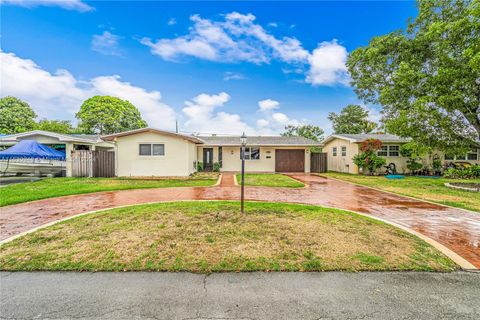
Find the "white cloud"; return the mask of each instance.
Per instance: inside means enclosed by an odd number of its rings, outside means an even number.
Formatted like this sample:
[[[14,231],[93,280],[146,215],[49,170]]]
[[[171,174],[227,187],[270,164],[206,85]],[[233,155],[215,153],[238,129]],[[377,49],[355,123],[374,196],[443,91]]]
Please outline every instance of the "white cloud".
[[[184,125],[186,131],[206,134],[211,133],[234,134],[241,134],[242,132],[253,133],[255,130],[242,121],[240,115],[221,111],[216,113],[216,109],[221,108],[230,100],[230,96],[226,92],[222,92],[216,95],[200,94],[189,101],[185,101],[185,106],[182,110],[186,116],[187,120]]]
[[[336,40],[333,40],[329,42],[321,42],[309,57],[310,69],[307,74],[306,82],[311,83],[313,85],[334,85],[338,83],[346,85],[348,84],[348,72],[346,67],[347,53],[346,48],[338,44]]]
[[[268,23],[268,26],[273,28],[277,28],[278,26],[279,25],[275,22],[272,22]]]
[[[169,26],[177,24],[177,22],[175,18],[170,18],[167,23]]]
[[[80,0],[0,0],[0,4],[15,5],[26,7],[47,6],[57,6],[69,10],[75,10],[81,12],[85,12],[94,10],[94,8],[85,3]]]
[[[259,111],[264,112],[271,111],[279,108],[279,102],[275,100],[269,99],[258,101]]]
[[[100,53],[105,55],[120,56],[122,55],[121,51],[119,47],[119,41],[121,38],[120,36],[113,34],[108,31],[104,31],[101,35],[93,35],[91,46],[92,50]]]
[[[278,101],[271,99],[266,99],[258,102],[259,110],[264,117],[256,121],[257,128],[257,132],[261,134],[267,135],[272,134],[276,134],[280,133],[284,131],[285,126],[290,125],[298,125],[302,123],[296,119],[292,119],[284,113],[278,112],[272,112],[280,108],[280,104]]]
[[[225,72],[224,75],[223,79],[224,81],[237,80],[244,80],[248,78],[242,74],[233,72]]]
[[[58,70],[53,74],[43,69],[31,60],[18,57],[12,53],[0,52],[0,77],[2,81],[0,91],[1,96],[13,95],[28,102],[41,118],[60,119],[66,119],[73,120],[75,114],[79,109],[84,100],[95,95],[110,95],[129,100],[138,108],[149,125],[157,128],[175,129],[175,113],[173,109],[161,101],[161,94],[157,91],[149,91],[126,82],[121,81],[120,76],[100,76],[84,81],[77,80],[73,75],[66,70]]]
[[[258,128],[262,129],[268,126],[269,125],[269,121],[265,119],[258,119],[256,123]]]
[[[279,39],[270,34],[261,26],[254,22],[255,18],[251,13],[246,15],[235,12],[224,15],[224,20],[216,21],[204,19],[197,15],[191,16],[192,25],[190,32],[186,35],[171,39],[164,38],[153,41],[148,38],[141,39],[141,43],[150,47],[152,52],[166,60],[175,61],[184,56],[189,56],[212,61],[229,62],[246,61],[259,64],[269,62],[272,56],[283,61],[292,62],[306,62],[308,57],[308,51],[302,48],[300,42],[294,38],[286,37]]]
[[[218,21],[202,18],[198,15],[191,16],[192,25],[189,29],[189,33],[175,38],[165,38],[154,40],[147,38],[142,38],[141,43],[151,48],[152,54],[160,56],[163,60],[178,61],[185,57],[192,57],[205,60],[226,63],[242,62],[244,61],[259,64],[268,63],[274,59],[289,64],[286,73],[299,73],[304,74],[307,69],[305,82],[315,85],[323,85],[348,84],[347,70],[345,65],[347,54],[346,48],[338,44],[336,40],[320,43],[316,49],[311,53],[303,47],[301,42],[293,37],[277,37],[256,22],[256,18],[252,13],[244,14],[232,12],[222,16]],[[271,28],[275,23],[270,23]]]

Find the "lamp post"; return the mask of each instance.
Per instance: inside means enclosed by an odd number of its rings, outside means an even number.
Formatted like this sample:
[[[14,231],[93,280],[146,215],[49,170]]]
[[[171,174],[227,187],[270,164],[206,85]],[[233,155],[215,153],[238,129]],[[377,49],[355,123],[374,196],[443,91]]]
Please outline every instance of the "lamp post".
[[[241,213],[244,213],[244,188],[245,162],[245,149],[247,142],[247,137],[244,132],[240,138],[241,144],[241,158],[242,162],[241,175]]]

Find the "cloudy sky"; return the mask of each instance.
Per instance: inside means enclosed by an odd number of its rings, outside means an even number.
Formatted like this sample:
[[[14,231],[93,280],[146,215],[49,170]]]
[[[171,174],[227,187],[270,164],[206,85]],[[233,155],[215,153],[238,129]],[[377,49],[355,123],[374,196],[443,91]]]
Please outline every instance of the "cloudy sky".
[[[173,131],[177,120],[181,131],[190,133],[257,134],[278,134],[289,124],[316,124],[330,132],[330,125],[326,117],[330,111],[336,112],[346,105],[359,102],[350,86],[345,64],[349,52],[368,43],[372,37],[403,28],[408,18],[416,15],[415,3],[406,1],[336,2],[315,1],[305,2],[192,2],[44,0],[1,0],[0,94],[20,97],[29,103],[41,118],[75,120],[74,116],[84,99],[96,95],[112,95],[131,101],[140,111],[150,126]],[[378,107],[365,106],[372,110],[372,118],[378,117]]]

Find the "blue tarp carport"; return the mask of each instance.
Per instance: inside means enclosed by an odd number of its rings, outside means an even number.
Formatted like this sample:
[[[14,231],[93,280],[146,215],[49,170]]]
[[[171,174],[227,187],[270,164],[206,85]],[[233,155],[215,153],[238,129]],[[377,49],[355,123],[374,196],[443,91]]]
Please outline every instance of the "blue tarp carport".
[[[0,152],[0,159],[3,160],[16,159],[20,158],[39,159],[56,160],[65,161],[66,159],[65,153],[55,150],[37,142],[33,140],[22,140],[15,145],[7,149]]]

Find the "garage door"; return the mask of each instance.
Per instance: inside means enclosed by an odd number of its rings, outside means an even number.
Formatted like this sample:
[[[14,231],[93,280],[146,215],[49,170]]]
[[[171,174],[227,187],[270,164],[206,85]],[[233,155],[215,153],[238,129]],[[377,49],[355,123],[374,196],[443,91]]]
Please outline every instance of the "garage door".
[[[275,156],[275,168],[276,172],[304,172],[305,166],[305,159],[304,150],[295,150],[277,149]]]

